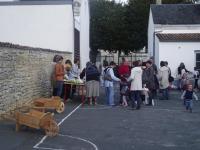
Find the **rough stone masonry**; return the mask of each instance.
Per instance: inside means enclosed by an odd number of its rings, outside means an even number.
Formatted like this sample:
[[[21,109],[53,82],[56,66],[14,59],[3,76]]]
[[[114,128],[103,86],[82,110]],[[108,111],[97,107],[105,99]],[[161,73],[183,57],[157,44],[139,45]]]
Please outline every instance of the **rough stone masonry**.
[[[53,50],[29,47],[0,42],[0,114],[5,112],[12,108],[20,106],[24,103],[27,103],[36,98],[43,97],[50,97],[52,89],[51,84],[52,63],[53,58],[56,54],[64,56],[64,60],[69,59],[72,57],[70,53],[57,51]]]

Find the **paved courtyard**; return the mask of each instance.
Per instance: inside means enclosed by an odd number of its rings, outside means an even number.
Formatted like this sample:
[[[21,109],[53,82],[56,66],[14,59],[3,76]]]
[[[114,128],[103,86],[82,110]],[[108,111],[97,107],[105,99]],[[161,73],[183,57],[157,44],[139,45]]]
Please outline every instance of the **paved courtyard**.
[[[15,132],[15,126],[14,122],[2,121],[0,123],[0,147],[4,150],[30,150],[35,149],[66,150],[200,150],[200,101],[194,101],[194,109],[193,113],[186,112],[180,99],[180,92],[176,91],[171,91],[171,100],[155,100],[155,107],[147,106],[142,106],[141,110],[132,110],[129,108],[124,108],[120,106],[114,107],[109,107],[104,104],[105,98],[103,89],[97,106],[88,106],[87,104],[81,105],[78,100],[67,103],[65,112],[61,114],[55,114],[56,119],[60,126],[60,131],[58,136],[52,138],[44,136],[44,134],[41,130],[37,130],[28,128],[24,128],[19,132]],[[116,102],[119,97],[116,90]]]

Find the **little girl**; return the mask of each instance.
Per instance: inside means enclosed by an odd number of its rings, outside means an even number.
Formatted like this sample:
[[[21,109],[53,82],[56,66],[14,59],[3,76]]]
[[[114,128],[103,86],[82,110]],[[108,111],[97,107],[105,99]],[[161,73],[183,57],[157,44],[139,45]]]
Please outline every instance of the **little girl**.
[[[124,77],[120,80],[123,82],[120,83],[122,87],[120,93],[122,97],[122,106],[127,107],[128,106],[127,99],[128,94],[129,90],[127,79],[127,78]]]
[[[187,87],[187,88],[183,93],[181,97],[182,100],[184,100],[184,104],[186,108],[186,110],[189,110],[192,114],[193,102],[193,96],[197,101],[198,99],[198,98],[194,91],[193,90],[192,84],[188,84]]]
[[[147,86],[145,84],[142,89],[142,92],[141,93],[143,97],[143,101],[144,105],[146,105],[150,102],[148,102],[149,94],[148,95],[149,89],[145,87]]]

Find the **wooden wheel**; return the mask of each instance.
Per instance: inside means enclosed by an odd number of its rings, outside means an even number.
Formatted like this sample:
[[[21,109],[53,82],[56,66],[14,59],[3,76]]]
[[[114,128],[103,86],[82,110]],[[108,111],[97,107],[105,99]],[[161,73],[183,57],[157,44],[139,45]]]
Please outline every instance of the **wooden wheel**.
[[[58,113],[62,113],[64,111],[65,107],[64,103],[62,102],[60,102],[60,104],[56,109],[57,114]]]
[[[55,121],[54,120],[50,120],[48,123],[48,124],[45,128],[45,132],[47,136],[52,136],[50,137],[55,136],[57,135],[59,131],[59,127]]]

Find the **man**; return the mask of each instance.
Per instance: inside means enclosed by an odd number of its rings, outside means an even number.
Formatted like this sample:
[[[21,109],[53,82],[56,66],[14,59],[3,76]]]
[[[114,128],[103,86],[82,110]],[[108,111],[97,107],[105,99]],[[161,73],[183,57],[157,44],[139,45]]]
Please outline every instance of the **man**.
[[[131,73],[130,72],[129,66],[125,58],[123,56],[122,61],[122,62],[120,66],[119,67],[118,72],[120,76],[120,77],[124,77],[123,76]]]
[[[158,68],[154,62],[154,57],[151,57],[150,60],[152,64],[152,67],[154,72],[154,76],[155,88],[153,91],[154,96],[157,96],[157,90],[159,87],[159,83],[157,77],[158,71],[157,67]]]
[[[56,96],[57,96],[61,97],[64,81],[63,81],[64,79],[64,67],[62,63],[63,63],[63,57],[61,56],[57,56],[56,60],[57,59],[56,63],[57,62],[55,66],[55,73],[54,71],[55,75],[56,87],[57,92],[56,90]]]
[[[155,95],[154,90],[155,92],[156,87],[155,83],[154,70],[152,66],[152,62],[150,60],[146,62],[146,68],[143,73],[142,80],[144,86],[145,84],[147,89],[148,88],[149,90],[149,94],[148,92],[149,96],[149,101],[147,105],[152,106],[152,101]]]
[[[121,80],[114,75],[113,68],[115,67],[115,63],[112,61],[111,63],[110,61],[110,66],[108,66],[108,62],[106,62],[104,63],[105,67],[104,74],[104,83],[106,96],[107,104],[110,106],[115,106],[114,101],[114,94],[113,81],[117,81],[120,82]]]
[[[119,77],[122,81],[124,78],[125,77],[130,75],[130,65],[129,67],[128,63],[124,57],[122,57],[122,63],[120,65],[118,70],[119,76]],[[120,102],[118,103],[122,104],[122,97],[120,94]],[[122,90],[122,86],[120,83],[120,92]]]
[[[80,62],[77,58],[76,60],[75,58],[74,63],[72,66],[71,73],[73,78],[79,78],[80,73],[80,69],[79,64],[80,66]]]

